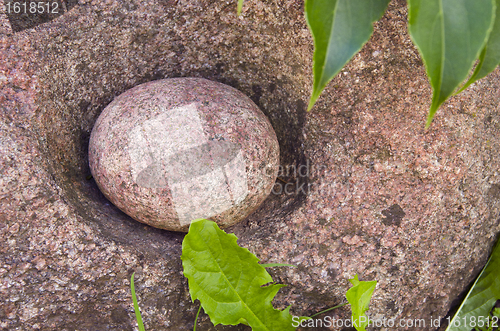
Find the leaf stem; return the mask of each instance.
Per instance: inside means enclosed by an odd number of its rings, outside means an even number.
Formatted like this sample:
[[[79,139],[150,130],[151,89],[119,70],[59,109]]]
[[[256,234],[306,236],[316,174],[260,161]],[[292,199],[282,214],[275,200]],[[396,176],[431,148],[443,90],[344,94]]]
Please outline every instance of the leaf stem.
[[[349,303],[344,303],[337,305],[333,307],[327,309],[317,313],[309,317],[312,318],[319,315],[332,310],[342,307],[348,304]]]
[[[297,266],[291,264],[277,263],[270,263],[266,264],[260,264],[261,266],[266,268],[277,267],[294,267],[296,268]]]
[[[199,315],[202,307],[201,308],[201,303],[198,310],[198,311],[195,318],[194,324],[193,331],[196,331],[196,326]]]
[[[243,2],[243,0],[238,0],[237,11],[237,16],[240,16],[242,12]]]
[[[144,325],[142,320],[140,312],[136,295],[135,291],[134,282],[134,278],[135,272],[133,272],[131,278],[131,290],[134,308],[135,313],[138,325],[139,331],[145,331]]]

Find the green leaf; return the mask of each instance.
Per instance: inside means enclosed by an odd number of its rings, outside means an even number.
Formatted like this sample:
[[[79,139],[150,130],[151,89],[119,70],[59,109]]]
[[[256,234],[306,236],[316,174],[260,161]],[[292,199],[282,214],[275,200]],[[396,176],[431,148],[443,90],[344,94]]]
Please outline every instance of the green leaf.
[[[327,84],[360,49],[369,39],[373,31],[372,23],[381,17],[390,0],[305,0],[305,17],[312,35],[314,42],[313,73],[313,89],[308,108],[310,110]]]
[[[377,283],[376,281],[359,281],[356,273],[353,279],[349,279],[353,286],[346,293],[346,297],[351,306],[352,314],[352,323],[356,330],[361,331],[365,331],[365,328],[368,324],[368,319],[365,314],[368,309],[369,304]]]
[[[500,241],[498,241],[487,263],[478,277],[447,328],[446,331],[467,331],[471,330],[470,325],[466,325],[463,321],[471,321],[471,317],[484,317],[488,317],[490,312],[497,300],[500,300]]]
[[[145,330],[140,312],[136,295],[135,291],[134,282],[134,278],[135,272],[133,272],[131,278],[131,291],[133,302],[134,309],[139,330],[141,331],[145,331]]]
[[[495,0],[408,0],[409,10],[409,31],[413,41],[420,53],[427,71],[433,91],[433,98],[425,128],[429,127],[436,112],[440,106],[466,78],[481,51],[485,45],[494,22],[495,8]]]
[[[483,49],[479,57],[479,62],[476,67],[471,77],[460,90],[458,93],[466,89],[470,85],[480,79],[484,77],[490,73],[497,67],[500,62],[500,0],[496,0],[496,13],[493,28],[489,36],[487,43]]]
[[[227,234],[219,228],[215,222],[203,219],[192,222],[189,231],[183,240],[181,257],[185,275],[188,279],[190,295],[193,301],[198,299],[214,325],[220,324],[233,325],[244,323],[251,326],[254,331],[268,330],[273,331],[278,330],[282,331],[295,330],[292,324],[292,317],[289,313],[290,306],[282,311],[276,310],[272,305],[272,300],[278,291],[283,285],[263,285],[274,282],[263,266],[258,264],[258,258],[246,249],[238,246],[235,234]]]

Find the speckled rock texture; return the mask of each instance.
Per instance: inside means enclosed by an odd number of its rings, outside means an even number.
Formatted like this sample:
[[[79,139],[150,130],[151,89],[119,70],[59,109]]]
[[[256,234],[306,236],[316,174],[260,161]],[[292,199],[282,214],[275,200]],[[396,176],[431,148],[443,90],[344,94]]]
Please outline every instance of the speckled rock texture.
[[[303,18],[303,1],[245,1],[242,17],[235,17],[236,3],[216,0],[114,1],[81,1],[66,13],[49,22],[14,33],[5,15],[0,16],[0,261],[0,327],[7,330],[134,330],[136,326],[129,287],[130,274],[136,271],[136,288],[147,330],[190,330],[198,306],[189,299],[186,279],[182,275],[180,257],[183,234],[157,229],[135,221],[107,201],[89,176],[88,145],[91,128],[106,105],[129,88],[157,79],[179,77],[200,77],[230,85],[249,96],[269,118],[280,144],[281,175],[267,200],[244,221],[226,229],[239,237],[239,242],[265,262],[293,263],[299,267],[270,269],[275,281],[289,284],[279,292],[273,304],[279,309],[291,304],[293,314],[308,315],[343,302],[349,279],[357,272],[362,280],[379,280],[370,308],[371,318],[443,318],[486,261],[500,227],[500,74],[499,70],[442,106],[428,132],[423,129],[432,94],[422,63],[406,32],[406,1],[393,0],[370,40],[333,81],[310,113],[305,112],[311,87],[312,43]],[[198,330],[249,330],[242,326],[211,326],[207,316],[201,316]],[[329,313],[337,319],[349,316],[347,306]]]
[[[191,221],[202,218],[215,220],[222,228],[233,225],[245,218],[259,206],[270,193],[276,179],[279,163],[279,146],[274,130],[266,117],[248,97],[232,87],[200,78],[171,78],[142,84],[123,93],[104,109],[92,130],[89,145],[89,164],[92,175],[104,195],[116,206],[136,220],[166,230],[187,232]]]

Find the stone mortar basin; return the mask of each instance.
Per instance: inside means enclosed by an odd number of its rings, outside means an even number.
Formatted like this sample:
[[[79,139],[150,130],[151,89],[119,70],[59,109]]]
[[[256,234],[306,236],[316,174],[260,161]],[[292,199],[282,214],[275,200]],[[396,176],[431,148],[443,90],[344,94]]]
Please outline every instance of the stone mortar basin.
[[[312,42],[305,24],[301,1],[268,2],[246,1],[242,19],[235,17],[235,2],[171,0],[149,3],[132,0],[100,3],[81,0],[64,14],[44,24],[15,32],[4,13],[0,17],[0,119],[0,290],[5,302],[0,309],[0,327],[10,330],[133,330],[135,323],[129,287],[130,274],[136,271],[136,288],[147,330],[184,330],[191,329],[198,305],[191,303],[180,260],[182,234],[155,229],[134,221],[107,201],[89,176],[87,153],[90,132],[101,111],[119,94],[146,81],[175,77],[200,77],[227,84],[250,96],[271,121],[280,143],[280,162],[284,170],[273,194],[243,222],[226,230],[237,234],[240,243],[265,262],[293,263],[299,267],[270,270],[276,281],[290,285],[280,291],[274,302],[278,309],[291,304],[293,314],[309,315],[344,301],[349,279],[357,272],[362,280],[379,280],[370,308],[372,318],[418,318],[443,317],[486,262],[500,224],[500,124],[499,105],[500,75],[497,71],[444,105],[427,133],[423,129],[432,94],[421,61],[406,32],[406,1],[395,0],[375,29],[374,36],[331,84],[311,113],[305,111],[311,87]],[[249,330],[243,326],[213,327],[206,316],[202,316],[199,330]],[[331,312],[333,318],[348,318],[347,307]]]

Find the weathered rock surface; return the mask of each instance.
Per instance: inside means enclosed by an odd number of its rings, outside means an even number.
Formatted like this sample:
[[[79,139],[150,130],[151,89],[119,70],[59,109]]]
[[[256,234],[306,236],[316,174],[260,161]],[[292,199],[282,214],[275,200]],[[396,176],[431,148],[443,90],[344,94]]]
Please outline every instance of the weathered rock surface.
[[[233,225],[245,218],[259,206],[269,194],[275,182],[279,163],[279,146],[274,130],[266,117],[248,97],[232,87],[200,78],[172,78],[145,83],[123,93],[104,109],[92,130],[89,146],[89,163],[93,177],[103,193],[109,200],[132,218],[155,227],[173,231],[187,231],[192,220],[206,218],[216,221],[222,227]]]
[[[131,273],[136,270],[136,286],[147,330],[186,330],[191,327],[198,306],[190,302],[180,263],[182,234],[155,229],[137,222],[115,208],[102,195],[89,177],[87,144],[92,126],[105,106],[125,90],[154,79],[186,76],[201,77],[228,84],[249,95],[270,119],[280,144],[280,163],[290,172],[280,177],[283,191],[270,197],[244,221],[228,229],[238,235],[240,243],[266,262],[288,262],[299,267],[271,270],[276,280],[290,285],[279,292],[274,305],[282,308],[291,303],[295,314],[307,315],[343,301],[349,278],[357,272],[362,280],[379,280],[370,309],[372,318],[436,318],[445,315],[458,295],[478,273],[500,228],[500,185],[500,75],[497,71],[444,105],[427,133],[423,129],[431,92],[422,63],[406,32],[406,1],[394,1],[375,29],[374,37],[331,84],[314,110],[306,114],[305,107],[311,88],[312,43],[305,25],[300,1],[269,2],[246,1],[242,18],[235,17],[236,3],[204,0],[143,2],[134,0],[97,2],[81,1],[65,14],[45,24],[13,33],[5,16],[0,17],[0,262],[0,327],[10,330],[133,330],[135,323],[128,284]],[[205,315],[199,330],[247,330],[243,327],[211,327]],[[330,313],[337,318],[348,316],[347,307]],[[302,165],[302,173],[292,171]]]

